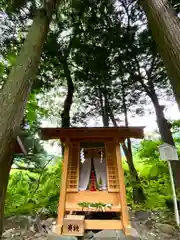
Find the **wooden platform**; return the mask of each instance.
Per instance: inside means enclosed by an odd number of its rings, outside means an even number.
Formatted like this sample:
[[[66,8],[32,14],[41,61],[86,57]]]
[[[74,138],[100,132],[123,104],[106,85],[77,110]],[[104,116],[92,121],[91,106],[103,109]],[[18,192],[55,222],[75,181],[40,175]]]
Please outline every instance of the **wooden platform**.
[[[103,211],[103,209],[101,210],[99,210],[95,208],[87,208],[85,207],[83,208],[76,204],[67,203],[65,207],[65,210],[69,212],[73,211],[78,212],[94,212]],[[118,205],[113,206],[110,208],[106,207],[105,210],[105,212],[119,212],[121,211],[121,207],[120,204]]]
[[[106,191],[93,191],[95,192],[87,191],[78,191],[80,192],[67,193],[66,198],[65,211],[91,211],[93,212],[102,211],[95,208],[82,208],[82,207],[78,205],[78,203],[83,202],[93,203],[97,202],[96,203],[112,204],[112,207],[110,208],[106,207],[105,210],[108,212],[120,212],[121,210],[121,208],[119,200],[119,194],[121,193],[110,193]]]

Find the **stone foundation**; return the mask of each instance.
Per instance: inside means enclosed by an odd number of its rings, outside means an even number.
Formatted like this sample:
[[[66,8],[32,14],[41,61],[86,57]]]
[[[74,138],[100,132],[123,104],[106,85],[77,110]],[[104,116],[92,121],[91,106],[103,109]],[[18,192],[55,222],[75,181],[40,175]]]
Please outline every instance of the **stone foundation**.
[[[119,240],[138,240],[140,239],[138,234],[137,233],[135,229],[132,229],[132,236],[124,236],[126,235],[122,232],[124,231],[110,230],[103,230],[98,232],[98,233],[91,235],[88,234],[88,233],[83,236],[85,237],[81,237],[65,236],[58,236],[58,235],[53,233],[48,235],[48,240],[75,240],[79,239],[84,240]]]

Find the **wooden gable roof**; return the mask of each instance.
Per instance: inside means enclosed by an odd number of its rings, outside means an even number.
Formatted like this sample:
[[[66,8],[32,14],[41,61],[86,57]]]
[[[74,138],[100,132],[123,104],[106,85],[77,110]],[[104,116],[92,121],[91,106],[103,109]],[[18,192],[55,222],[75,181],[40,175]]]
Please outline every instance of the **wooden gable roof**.
[[[55,139],[59,139],[63,142],[67,139],[80,141],[83,140],[95,140],[100,141],[98,140],[116,139],[120,141],[122,141],[126,139],[127,138],[138,138],[140,139],[144,137],[144,130],[143,132],[144,127],[105,127],[107,128],[101,127],[91,127],[87,128],[86,127],[82,128],[41,128],[40,131],[40,136],[42,140]]]

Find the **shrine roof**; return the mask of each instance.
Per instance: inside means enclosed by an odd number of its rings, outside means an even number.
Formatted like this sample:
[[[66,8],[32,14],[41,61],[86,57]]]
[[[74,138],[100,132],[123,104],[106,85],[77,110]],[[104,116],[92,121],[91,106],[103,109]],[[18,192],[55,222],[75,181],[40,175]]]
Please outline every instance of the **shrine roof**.
[[[14,153],[19,154],[24,153],[22,154],[27,154],[27,152],[19,136],[17,136],[16,142],[14,148]]]
[[[114,138],[121,141],[127,138],[138,138],[140,139],[144,137],[144,130],[143,132],[144,127],[92,127],[84,127],[82,128],[41,128],[39,133],[42,140],[55,139],[61,139],[59,140],[64,141],[67,139],[80,141],[81,140],[102,140],[107,139]]]

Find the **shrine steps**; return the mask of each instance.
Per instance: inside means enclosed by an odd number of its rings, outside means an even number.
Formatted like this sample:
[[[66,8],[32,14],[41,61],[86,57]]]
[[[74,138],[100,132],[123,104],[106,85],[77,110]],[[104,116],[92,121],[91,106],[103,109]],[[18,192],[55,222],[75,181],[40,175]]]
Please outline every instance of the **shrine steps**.
[[[98,230],[105,229],[112,230],[116,229],[117,230],[121,230],[122,228],[122,221],[120,220],[85,220],[85,229],[88,230]]]

